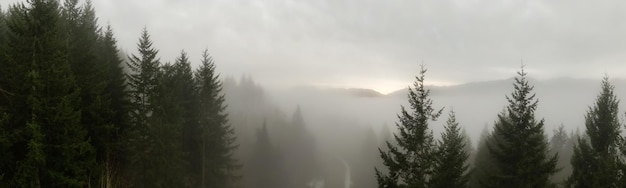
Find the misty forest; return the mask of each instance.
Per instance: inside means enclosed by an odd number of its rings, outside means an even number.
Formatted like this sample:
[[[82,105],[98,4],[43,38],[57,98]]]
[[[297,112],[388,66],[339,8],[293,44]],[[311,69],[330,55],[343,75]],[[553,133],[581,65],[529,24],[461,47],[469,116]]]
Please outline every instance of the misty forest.
[[[188,55],[184,42],[175,45],[180,51],[175,59],[161,59],[159,41],[153,39],[149,27],[136,31],[136,46],[125,52],[118,44],[115,27],[99,24],[93,3],[75,0],[28,0],[0,8],[0,187],[146,187],[275,188],[382,188],[521,187],[626,187],[626,153],[625,114],[620,103],[626,96],[626,81],[614,78],[609,74],[597,75],[595,80],[565,78],[545,80],[534,79],[531,66],[521,61],[512,63],[517,73],[510,74],[507,79],[442,86],[429,84],[429,62],[416,61],[411,84],[387,94],[364,88],[327,88],[300,86],[282,90],[268,89],[251,74],[233,75],[220,73],[221,60],[208,49]]]

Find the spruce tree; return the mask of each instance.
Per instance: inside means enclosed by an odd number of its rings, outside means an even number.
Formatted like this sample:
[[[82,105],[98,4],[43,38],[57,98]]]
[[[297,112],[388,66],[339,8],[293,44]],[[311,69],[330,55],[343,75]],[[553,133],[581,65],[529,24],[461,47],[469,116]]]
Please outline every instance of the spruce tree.
[[[529,85],[527,78],[527,74],[522,67],[515,79],[514,90],[510,96],[507,96],[508,104],[505,111],[498,115],[492,136],[493,142],[488,145],[490,153],[493,157],[498,174],[492,177],[492,181],[489,182],[488,187],[549,187],[554,185],[550,182],[550,176],[556,172],[557,155],[549,156],[549,148],[544,132],[544,119],[536,120],[534,113],[537,107],[538,101],[532,92],[533,86]]]
[[[45,186],[50,187],[83,187],[88,185],[90,168],[94,164],[93,149],[88,141],[86,129],[80,124],[81,119],[80,108],[80,89],[77,85],[68,58],[68,47],[65,41],[66,37],[61,26],[62,20],[60,7],[56,1],[34,0],[25,5],[21,4],[13,6],[10,11],[11,18],[7,23],[10,34],[7,41],[12,48],[7,48],[5,52],[7,73],[7,81],[16,82],[7,88],[13,93],[9,103],[10,109],[9,113],[13,116],[6,128],[9,133],[10,144],[9,149],[12,155],[13,165],[8,166],[4,184],[10,187],[28,186],[33,187]]]
[[[281,188],[285,187],[284,183],[284,179],[281,177],[282,173],[282,167],[279,161],[279,157],[272,144],[270,138],[265,120],[261,128],[257,130],[257,138],[252,156],[251,164],[252,174],[250,182],[252,182],[248,186],[252,187],[263,188]]]
[[[554,130],[554,134],[550,141],[551,148],[550,151],[551,154],[558,154],[559,158],[557,164],[557,168],[561,170],[558,172],[551,178],[553,183],[555,183],[558,185],[564,185],[567,178],[571,175],[572,171],[571,164],[570,164],[573,153],[574,147],[571,136],[567,132],[562,124],[558,128]]]
[[[104,32],[100,34],[98,42],[97,58],[99,63],[102,63],[107,81],[103,91],[103,96],[106,96],[107,110],[102,114],[106,114],[106,123],[109,127],[102,127],[105,129],[99,129],[104,133],[99,138],[102,144],[100,149],[99,156],[102,173],[104,178],[121,178],[126,177],[123,167],[127,165],[129,160],[127,156],[128,152],[122,148],[127,146],[123,139],[124,133],[128,130],[129,124],[130,103],[127,90],[126,79],[123,69],[123,63],[118,53],[117,42],[109,25]],[[105,182],[122,182],[126,180],[118,179]],[[108,174],[111,176],[106,176]]]
[[[153,102],[157,93],[159,66],[159,59],[157,59],[158,50],[152,47],[152,42],[146,28],[144,28],[141,35],[138,45],[138,54],[130,56],[127,65],[131,71],[127,76],[129,88],[129,93],[131,104],[131,110],[129,118],[130,126],[126,134],[126,139],[128,144],[129,160],[130,165],[128,166],[130,172],[129,177],[132,178],[131,183],[133,187],[154,187],[157,177],[155,168],[162,164],[153,160],[153,152],[156,152],[154,146],[158,142],[154,130],[156,121],[153,117],[154,110],[154,106]]]
[[[433,172],[430,183],[430,187],[437,188],[460,187],[467,187],[469,179],[469,175],[468,172],[469,166],[466,162],[469,156],[466,150],[467,143],[465,141],[464,135],[461,134],[461,129],[456,119],[454,111],[451,111],[445,126],[445,131],[442,135],[442,140],[438,142],[434,164]]]
[[[568,184],[573,187],[620,187],[619,182],[619,169],[620,165],[618,149],[620,129],[621,125],[618,118],[618,109],[619,101],[613,92],[615,87],[609,82],[608,77],[604,77],[601,86],[601,92],[597,98],[593,107],[590,107],[585,117],[585,123],[587,139],[580,137],[575,147],[574,154],[572,158],[573,173],[568,180]]]
[[[493,157],[489,151],[488,145],[491,141],[491,137],[487,125],[485,125],[480,137],[476,151],[472,167],[471,173],[471,177],[469,183],[469,187],[476,188],[480,188],[484,187],[490,180],[493,175],[497,174],[497,170],[495,166]]]
[[[381,157],[384,161],[384,165],[389,169],[389,174],[383,174],[376,168],[376,174],[379,187],[384,187],[388,188],[397,187],[427,187],[429,179],[432,175],[432,170],[434,158],[433,152],[434,148],[433,136],[428,127],[429,121],[438,119],[443,109],[437,110],[433,109],[432,104],[432,100],[429,98],[430,90],[424,87],[424,81],[426,70],[422,65],[420,75],[416,77],[416,81],[413,88],[409,88],[408,96],[411,110],[410,112],[403,107],[401,113],[398,117],[400,122],[395,124],[399,130],[399,134],[394,134],[394,137],[397,142],[397,146],[393,145],[387,140],[388,152],[384,152],[380,150]]]
[[[15,157],[23,157],[25,142],[20,143],[22,148],[16,146],[20,135],[18,130],[23,129],[21,125],[25,125],[26,113],[27,110],[24,104],[26,100],[25,95],[27,87],[21,83],[25,80],[25,73],[28,67],[25,63],[21,63],[25,57],[16,56],[21,52],[26,52],[25,40],[17,36],[18,33],[12,32],[18,29],[22,31],[26,30],[25,26],[26,18],[24,15],[15,15],[18,14],[26,14],[26,7],[20,4],[10,6],[8,10],[1,15],[2,19],[0,22],[0,36],[4,40],[0,40],[0,71],[0,114],[2,121],[0,121],[0,169],[4,169],[0,173],[0,184],[7,186],[15,182],[15,173],[17,166]],[[10,44],[14,47],[9,48]]]
[[[195,121],[191,117],[195,108],[189,108],[188,104],[193,102],[195,93],[192,74],[188,59],[186,54],[183,51],[174,64],[167,63],[162,66],[157,76],[158,83],[156,89],[152,102],[153,115],[149,118],[151,133],[154,137],[155,143],[150,147],[154,148],[151,159],[154,163],[159,165],[153,167],[152,172],[158,179],[151,182],[154,186],[173,187],[192,186],[193,182],[185,180],[189,175],[186,171],[189,164],[187,160],[185,160],[186,154],[183,149],[184,138],[183,137],[183,129],[186,123]]]
[[[2,6],[0,6],[0,53],[0,62],[6,61],[3,59],[5,58],[3,52],[5,52],[6,48],[6,43],[8,39],[7,32],[7,28],[5,20],[5,12]],[[0,94],[6,94],[6,91],[2,90],[0,90]],[[2,86],[0,86],[0,89],[2,89]]]
[[[211,55],[210,57],[207,49],[202,53],[202,59],[200,67],[195,73],[195,77],[198,89],[199,106],[199,119],[201,134],[201,154],[202,158],[201,163],[201,178],[200,183],[201,187],[232,187],[234,181],[240,178],[236,173],[241,166],[238,161],[234,156],[234,153],[237,148],[236,139],[234,130],[228,121],[224,96],[222,93],[222,84],[218,75],[215,71],[215,65]]]
[[[306,125],[300,106],[297,106],[291,118],[290,126],[286,128],[288,132],[285,148],[281,157],[285,157],[285,162],[286,170],[289,176],[287,179],[291,187],[306,187],[308,183],[315,178],[319,177],[319,171],[316,153],[316,147],[314,138],[307,129]],[[248,84],[253,84],[250,80]]]
[[[183,50],[180,55],[176,60],[174,64],[164,66],[160,77],[159,92],[159,100],[157,116],[163,119],[161,122],[168,122],[170,126],[164,126],[168,131],[164,132],[163,138],[169,136],[173,139],[165,142],[178,143],[169,149],[169,161],[182,161],[176,166],[184,166],[185,173],[180,174],[188,179],[187,186],[197,187],[200,186],[201,164],[200,140],[201,134],[198,121],[198,112],[199,104],[196,89],[196,85],[188,56]],[[174,169],[168,171],[168,173],[172,173]]]
[[[8,130],[5,130],[5,125],[8,121],[9,115],[6,109],[8,104],[6,100],[7,100],[9,93],[4,88],[6,83],[3,82],[4,76],[0,76],[0,169],[5,169],[5,163],[10,163],[11,159],[10,160],[11,153],[9,149],[10,143],[8,137],[9,135]],[[5,57],[4,53],[6,49],[6,42],[7,40],[6,33],[5,14],[2,6],[0,6],[0,67],[4,67],[5,63]],[[0,171],[0,183],[4,182],[3,179],[5,173]],[[0,74],[2,74],[1,70]]]
[[[115,129],[120,126],[115,118],[115,111],[125,111],[124,108],[116,109],[111,105],[112,97],[111,92],[118,88],[108,88],[109,82],[119,78],[111,75],[109,62],[102,58],[101,53],[101,45],[100,31],[94,9],[90,1],[88,1],[82,6],[79,5],[77,0],[65,0],[63,8],[64,25],[68,40],[68,53],[69,61],[77,81],[78,86],[81,88],[81,124],[87,128],[90,138],[90,142],[96,150],[96,159],[99,165],[94,170],[91,174],[96,174],[92,182],[97,183],[107,172],[106,168],[110,168],[111,162],[110,156],[116,146],[116,140],[114,139]]]

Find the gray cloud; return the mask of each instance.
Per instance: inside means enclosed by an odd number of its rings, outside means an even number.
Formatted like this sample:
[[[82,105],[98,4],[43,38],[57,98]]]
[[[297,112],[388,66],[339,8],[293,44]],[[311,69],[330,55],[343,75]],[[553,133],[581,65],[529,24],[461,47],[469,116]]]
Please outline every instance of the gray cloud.
[[[531,76],[545,78],[566,76],[600,78],[605,71],[617,78],[625,74],[626,44],[626,2],[614,0],[591,1],[581,0],[521,0],[507,1],[485,0],[418,0],[414,1],[398,0],[379,1],[371,0],[329,0],[307,1],[285,0],[215,0],[211,1],[195,0],[174,1],[170,0],[141,1],[137,0],[96,0],[94,4],[102,24],[111,23],[116,33],[121,46],[127,53],[133,53],[141,28],[147,26],[164,61],[172,61],[183,47],[196,60],[203,48],[208,48],[218,63],[218,70],[227,75],[251,74],[263,84],[289,85],[300,84],[327,84],[341,86],[370,87],[384,91],[410,84],[422,61],[430,70],[430,81],[458,83],[511,77],[523,58],[531,71]]]

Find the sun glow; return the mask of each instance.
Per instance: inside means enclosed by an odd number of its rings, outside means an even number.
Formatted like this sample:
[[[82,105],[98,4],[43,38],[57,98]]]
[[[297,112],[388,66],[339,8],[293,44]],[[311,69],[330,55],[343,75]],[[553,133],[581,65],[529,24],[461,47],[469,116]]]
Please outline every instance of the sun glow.
[[[385,95],[399,90],[408,88],[409,86],[413,87],[413,82],[409,81],[393,80],[373,79],[366,82],[320,82],[312,83],[312,85],[321,87],[338,88],[354,88],[371,89]],[[445,81],[440,81],[432,80],[430,81],[425,81],[425,85],[438,86],[449,86],[456,85],[457,83]]]

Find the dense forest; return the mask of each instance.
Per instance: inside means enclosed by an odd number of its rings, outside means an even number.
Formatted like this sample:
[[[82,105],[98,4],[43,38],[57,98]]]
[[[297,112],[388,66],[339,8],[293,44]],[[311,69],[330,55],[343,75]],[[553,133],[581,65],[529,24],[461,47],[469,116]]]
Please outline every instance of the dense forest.
[[[340,119],[330,120],[331,131],[321,136],[307,117],[308,109],[294,104],[292,114],[270,101],[262,87],[247,75],[240,78],[222,77],[216,68],[219,64],[206,49],[200,57],[189,57],[184,50],[171,62],[162,60],[147,27],[140,31],[135,52],[130,54],[120,52],[112,27],[99,25],[95,10],[90,2],[81,3],[77,0],[31,0],[0,8],[0,187],[180,187],[245,188],[355,187],[359,188],[438,187],[626,187],[626,137],[621,132],[624,127],[615,88],[607,75],[598,85],[600,89],[595,101],[591,101],[584,117],[584,130],[569,130],[562,124],[548,136],[544,119],[537,114],[539,99],[523,65],[513,80],[510,93],[501,99],[506,105],[489,126],[485,126],[479,139],[473,145],[466,131],[471,126],[456,118],[458,111],[440,106],[431,96],[431,90],[425,83],[427,70],[425,66],[416,71],[415,81],[402,96],[408,105],[398,106],[395,126],[384,125],[380,131],[370,126],[347,126],[361,123]],[[443,122],[443,130],[438,135],[432,130],[435,123]]]

